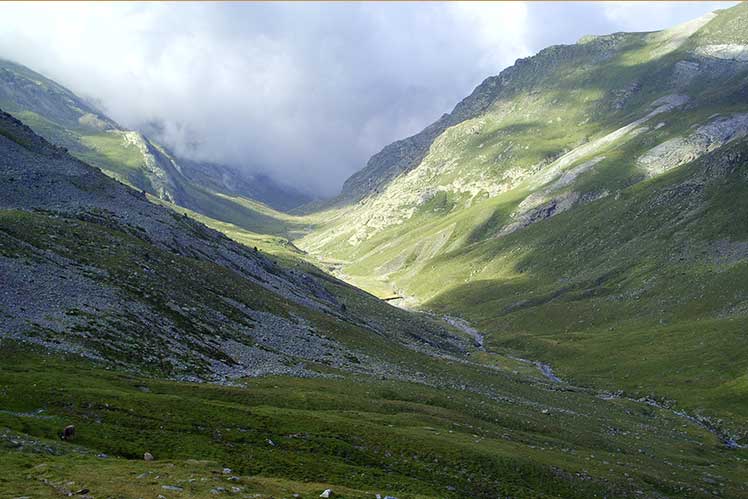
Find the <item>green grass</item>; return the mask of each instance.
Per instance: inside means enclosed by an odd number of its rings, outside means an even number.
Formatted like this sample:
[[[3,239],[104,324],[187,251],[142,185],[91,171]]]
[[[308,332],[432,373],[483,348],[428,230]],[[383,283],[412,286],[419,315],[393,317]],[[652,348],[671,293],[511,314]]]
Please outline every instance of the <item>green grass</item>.
[[[397,178],[382,194],[393,201],[386,206],[366,202],[299,217],[282,214],[245,198],[228,196],[182,182],[184,212],[248,246],[273,255],[283,266],[314,273],[347,308],[345,320],[297,307],[248,286],[223,269],[155,251],[134,235],[77,222],[71,227],[41,214],[1,213],[1,230],[35,247],[103,268],[130,293],[148,292],[148,302],[165,313],[164,282],[181,303],[204,303],[226,314],[232,313],[217,296],[231,296],[252,307],[286,316],[298,314],[341,343],[412,371],[424,384],[357,377],[320,364],[310,370],[332,377],[308,379],[262,378],[234,387],[184,384],[104,369],[77,358],[38,355],[5,343],[0,347],[0,427],[49,443],[65,423],[77,424],[82,455],[63,443],[64,457],[4,448],[0,495],[21,496],[24,484],[33,483],[38,495],[55,493],[41,479],[95,486],[101,495],[154,496],[164,481],[131,478],[152,467],[165,480],[187,480],[183,496],[203,497],[226,479],[216,472],[226,465],[235,469],[250,492],[315,497],[329,485],[346,497],[370,497],[376,492],[404,497],[616,497],[637,495],[676,497],[745,497],[745,450],[727,451],[714,435],[669,411],[626,400],[600,400],[597,390],[621,390],[629,397],[649,396],[704,419],[711,425],[747,444],[748,348],[745,341],[748,267],[741,245],[748,240],[748,194],[744,174],[745,142],[736,145],[646,182],[633,160],[658,143],[687,134],[714,115],[745,111],[745,70],[725,73],[717,80],[706,70],[674,89],[671,68],[699,43],[745,43],[745,4],[720,15],[680,49],[663,54],[666,38],[650,34],[617,35],[568,48],[551,48],[523,66],[484,114],[450,128],[435,140],[417,172]],[[654,99],[677,92],[691,96],[689,107],[655,117],[644,130],[590,153],[569,167],[598,156],[606,158],[559,192],[608,193],[606,197],[507,235],[498,236],[522,200],[543,187],[535,175],[569,150],[599,138],[647,114]],[[398,294],[418,299],[425,309],[464,317],[486,333],[487,352],[473,352],[471,362],[434,358],[403,347],[402,342],[429,340],[444,347],[443,331],[433,317],[398,311],[321,272],[315,265],[335,268],[339,275],[383,298]],[[144,185],[137,155],[107,134],[89,135],[81,135],[83,158],[136,185]],[[574,385],[548,385],[531,365],[509,357],[517,353],[549,363]],[[27,113],[34,127],[62,138],[54,121]],[[380,230],[375,225],[389,209],[413,215]],[[27,246],[2,246],[3,257],[33,258]],[[159,268],[159,280],[131,270],[133,262]],[[367,238],[353,246],[348,238],[372,220]],[[483,192],[470,193],[451,186],[480,182]],[[172,371],[161,365],[140,367],[145,373],[164,375]],[[133,353],[143,352],[146,334],[134,334]],[[106,341],[125,329],[94,329]],[[436,189],[424,204],[407,195]],[[146,449],[158,457],[156,464],[139,460]],[[374,335],[361,321],[375,322],[384,333]],[[504,182],[507,189],[491,197],[487,191]],[[734,169],[715,174],[712,168],[726,165]],[[29,415],[40,408],[49,419]],[[112,459],[93,457],[103,451]]]
[[[144,137],[145,144],[152,158],[147,158],[138,146],[125,140],[126,131],[102,115],[98,115],[70,91],[25,67],[0,59],[0,71],[12,74],[12,81],[0,87],[0,108],[14,115],[51,143],[67,148],[71,154],[121,182],[152,195],[169,199],[168,206],[178,205],[196,214],[255,233],[286,237],[310,229],[306,221],[302,224],[293,217],[241,196],[230,196],[196,184],[181,174],[172,164],[173,159],[166,149]],[[152,180],[160,175],[165,178],[166,192],[161,192],[160,186]]]
[[[135,188],[153,194],[157,194],[151,181],[145,164],[146,160],[143,154],[136,145],[125,141],[123,132],[117,131],[108,131],[94,134],[87,133],[79,136],[79,140],[82,147],[79,151],[74,152],[75,156],[87,163],[97,167],[110,176],[122,182]]]
[[[1,424],[14,434],[42,443],[15,447],[5,435],[0,446],[4,464],[0,473],[0,495],[9,496],[35,491],[41,498],[55,493],[42,479],[69,489],[89,488],[92,495],[134,496],[161,493],[170,497],[209,497],[211,487],[239,485],[249,492],[267,494],[299,492],[304,497],[315,497],[328,486],[345,498],[371,497],[375,492],[405,497],[494,497],[498,494],[525,497],[587,497],[633,493],[633,487],[676,497],[703,497],[701,477],[720,476],[719,492],[733,498],[744,495],[739,460],[748,456],[720,451],[709,435],[655,410],[623,402],[595,402],[580,394],[567,394],[577,416],[554,412],[552,417],[531,406],[497,404],[477,395],[407,383],[356,378],[320,379],[266,378],[248,380],[241,388],[178,383],[102,369],[80,358],[39,355],[4,342],[0,348]],[[74,423],[77,435],[73,443],[54,443],[62,426]],[[241,480],[229,483],[219,471],[226,466]],[[585,414],[593,405],[610,405],[605,414]],[[183,486],[183,493],[158,491],[163,484]],[[143,452],[152,452],[157,461],[142,462]],[[106,452],[108,459],[94,457]]]
[[[691,45],[704,44],[744,44],[748,42],[748,30],[746,30],[746,22],[748,19],[748,7],[742,3],[732,8],[719,11],[717,17],[711,21],[690,40]]]
[[[381,297],[395,293],[414,298],[424,309],[465,317],[487,334],[487,347],[498,352],[524,352],[527,356],[551,362],[563,376],[585,385],[676,400],[679,407],[723,420],[722,424],[744,440],[748,409],[745,378],[748,366],[742,329],[746,322],[746,260],[740,249],[747,239],[745,165],[746,143],[731,145],[709,157],[647,181],[634,160],[646,151],[670,138],[686,136],[715,116],[745,111],[745,67],[719,73],[703,71],[677,88],[672,81],[674,63],[692,57],[688,51],[703,43],[745,43],[745,4],[722,12],[682,47],[664,53],[666,34],[631,34],[599,39],[579,47],[548,49],[513,72],[510,84],[483,114],[448,129],[436,139],[418,169],[395,180],[377,198],[391,203],[385,207],[370,200],[308,216],[319,227],[293,243],[325,262],[334,262],[339,275]],[[675,92],[689,95],[689,106],[654,117],[643,129],[576,160],[569,168],[595,157],[605,158],[566,187],[547,195],[548,199],[566,192],[603,194],[607,197],[504,236],[498,235],[525,197],[546,188],[531,172],[542,171],[563,153],[601,137],[649,113],[654,100]],[[494,196],[461,194],[452,182],[482,180],[486,190],[517,174],[528,174]],[[382,209],[403,213],[413,208],[413,215],[379,229]],[[437,186],[444,190],[418,206],[403,202],[409,193],[429,192]],[[368,229],[368,237],[355,245],[348,242],[352,233]],[[718,257],[720,244],[734,249],[736,257]],[[719,168],[729,162],[734,171],[719,173]],[[639,89],[621,98],[635,82]]]
[[[744,301],[743,285],[748,267],[743,260],[722,263],[709,261],[715,240],[742,241],[746,236],[741,223],[728,222],[728,213],[746,213],[741,207],[745,185],[730,177],[708,191],[700,216],[682,217],[693,209],[693,198],[686,191],[665,203],[657,202],[668,189],[667,179],[659,181],[659,186],[642,186],[618,200],[609,198],[554,218],[502,239],[479,243],[458,254],[445,255],[434,264],[436,271],[422,273],[416,292],[426,293],[432,283],[445,280],[445,276],[466,275],[472,266],[483,269],[469,284],[460,284],[436,295],[426,306],[447,311],[461,311],[492,334],[490,342],[493,346],[518,348],[559,364],[568,375],[600,386],[616,384],[638,392],[650,390],[683,402],[688,407],[735,419],[736,425],[745,420],[744,394],[723,391],[720,386],[742,376],[748,367],[739,330],[744,318],[728,311]],[[672,374],[676,372],[697,373],[698,383]],[[603,352],[615,353],[616,363],[608,363]],[[721,359],[721,368],[705,367]],[[685,171],[677,173],[682,179],[694,173]]]
[[[424,384],[351,375],[320,364],[310,370],[333,377],[305,379],[274,377],[244,380],[237,386],[180,383],[156,378],[170,372],[152,361],[122,364],[121,351],[105,352],[114,363],[98,365],[77,356],[41,352],[6,341],[0,343],[0,426],[8,431],[1,439],[0,495],[14,498],[28,491],[45,498],[59,489],[89,488],[94,495],[136,497],[165,493],[162,485],[185,487],[178,497],[211,497],[210,489],[237,485],[252,493],[314,497],[329,486],[346,498],[370,497],[374,492],[404,497],[565,497],[622,496],[639,490],[676,497],[703,497],[702,478],[719,475],[719,492],[730,497],[744,496],[739,459],[748,458],[745,451],[727,451],[715,436],[667,411],[624,400],[604,401],[593,391],[566,386],[551,386],[527,364],[491,353],[475,354],[476,364],[445,358],[434,358],[398,345],[401,338],[420,336],[439,341],[433,319],[396,310],[298,260],[296,265],[316,274],[347,307],[350,317],[377,322],[384,334],[373,334],[352,324],[280,301],[217,267],[159,251],[140,239],[109,226],[35,213],[3,211],[0,220],[4,257],[35,258],[31,248],[55,253],[86,265],[106,270],[106,278],[158,308],[162,289],[169,289],[169,299],[181,304],[201,303],[232,315],[210,296],[230,296],[252,308],[305,316],[317,329],[355,349],[419,372]],[[98,339],[122,341],[125,331],[134,342],[129,359],[145,359],[147,332],[94,326]],[[74,423],[78,434],[73,444],[55,442],[61,427]],[[231,484],[217,471],[228,465],[241,480]],[[141,456],[147,451],[157,456],[157,463],[144,463]],[[156,273],[132,272],[144,264]]]
[[[74,132],[70,130],[60,126],[55,123],[32,111],[22,111],[11,113],[15,117],[31,128],[38,134],[44,137],[54,144],[62,146],[74,151],[78,148],[80,148],[78,135]]]
[[[279,237],[287,237],[295,231],[300,230],[301,226],[296,217],[277,211],[261,203],[239,196],[232,196],[212,191],[206,188],[184,181],[179,184],[184,192],[184,197],[181,201],[182,205],[170,205],[175,211],[196,215],[197,219],[202,222],[213,220],[226,230],[235,232],[240,231]]]

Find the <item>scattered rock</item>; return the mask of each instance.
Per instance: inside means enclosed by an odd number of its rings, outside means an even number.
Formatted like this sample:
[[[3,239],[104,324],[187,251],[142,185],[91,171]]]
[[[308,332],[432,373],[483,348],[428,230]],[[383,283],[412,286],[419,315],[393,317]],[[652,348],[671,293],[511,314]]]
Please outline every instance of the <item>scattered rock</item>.
[[[695,159],[726,144],[744,137],[748,134],[748,113],[741,113],[728,116],[720,116],[703,125],[699,126],[696,131],[685,137],[677,137],[666,141],[649,150],[637,160],[638,165],[644,169],[649,176],[656,176]]]
[[[67,441],[71,440],[75,437],[76,431],[76,429],[74,425],[68,425],[64,427],[61,437],[62,439]]]
[[[713,44],[696,48],[696,54],[703,57],[740,62],[748,62],[748,45],[734,44]]]
[[[324,498],[329,498],[333,497],[333,491],[330,489],[325,489],[320,495],[319,497]]]
[[[162,485],[162,489],[167,490],[180,492],[184,489],[182,487],[170,485]]]
[[[699,64],[697,62],[684,60],[685,61],[680,61],[675,64],[672,78],[674,86],[683,87],[689,84],[701,69]]]

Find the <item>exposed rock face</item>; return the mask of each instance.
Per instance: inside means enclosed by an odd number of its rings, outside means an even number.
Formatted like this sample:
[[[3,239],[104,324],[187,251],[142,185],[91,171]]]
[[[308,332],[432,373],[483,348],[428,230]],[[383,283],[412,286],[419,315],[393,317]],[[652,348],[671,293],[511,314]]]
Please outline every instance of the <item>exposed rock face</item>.
[[[370,159],[365,168],[350,177],[345,183],[339,198],[339,202],[355,202],[373,192],[377,192],[398,176],[410,170],[419,164],[426,154],[433,141],[449,127],[477,115],[493,102],[497,94],[505,84],[509,75],[503,73],[497,77],[488,78],[467,98],[458,104],[450,114],[446,114],[418,134],[389,145]]]
[[[126,131],[121,133],[125,146],[131,145],[137,148],[142,156],[145,173],[158,198],[171,202],[178,202],[178,188],[174,180],[176,174],[181,174],[181,169],[174,160],[158,152],[147,140],[143,135],[135,131]],[[157,160],[156,154],[160,156]]]
[[[682,88],[687,86],[699,72],[701,70],[701,66],[698,62],[685,60],[676,63],[674,67],[672,81],[673,86],[677,88]]]
[[[722,117],[718,117],[706,124],[698,127],[695,132],[685,137],[674,138],[660,144],[647,152],[636,161],[644,169],[649,176],[659,175],[685,163],[689,162],[732,141],[745,137],[748,133],[748,114],[744,113]]]
[[[451,129],[440,136],[431,146],[429,154],[418,166],[399,176],[396,181],[386,186],[382,192],[364,199],[347,211],[346,217],[352,222],[339,228],[330,237],[345,233],[349,234],[347,241],[350,245],[356,246],[391,226],[400,224],[412,218],[423,205],[439,193],[451,195],[467,195],[466,206],[470,205],[477,196],[494,197],[515,187],[522,181],[539,189],[526,199],[514,215],[522,218],[511,223],[501,233],[507,233],[568,209],[578,200],[568,193],[552,201],[550,193],[557,193],[605,157],[601,157],[578,163],[614,144],[629,140],[642,130],[643,126],[656,117],[682,107],[688,103],[690,97],[679,94],[669,94],[654,100],[647,108],[643,116],[598,138],[580,145],[560,156],[549,164],[540,166],[536,171],[507,169],[499,182],[488,175],[481,177],[469,177],[460,173],[461,164],[459,154],[452,150],[454,146],[454,136],[464,133],[462,129],[469,123],[479,127],[481,120],[477,119]],[[543,203],[548,203],[545,209],[539,209],[534,215],[527,212]],[[439,182],[446,177],[455,177],[446,185]],[[532,103],[531,99],[520,99],[521,104]],[[555,180],[554,185],[543,188]]]
[[[695,49],[696,54],[703,57],[739,62],[748,62],[748,45],[738,44],[714,44],[712,45],[701,46]]]
[[[473,310],[483,321],[494,309],[497,330],[521,330],[530,313],[500,310],[495,305],[513,292],[523,294],[541,287],[547,295],[526,306],[553,314],[550,302],[579,299],[579,303],[596,303],[600,286],[589,283],[612,267],[625,287],[631,280],[634,257],[657,263],[643,274],[679,274],[678,263],[661,263],[664,231],[678,231],[671,237],[703,237],[699,224],[711,216],[718,238],[720,210],[731,210],[715,198],[726,186],[713,187],[730,174],[731,192],[742,192],[745,177],[746,112],[748,69],[743,52],[746,45],[748,11],[745,4],[731,9],[733,17],[721,12],[664,32],[583,39],[580,47],[551,49],[517,63],[496,88],[492,102],[475,115],[447,127],[428,143],[428,150],[403,168],[377,179],[376,167],[365,171],[375,187],[349,206],[332,208],[322,226],[296,243],[304,250],[335,260],[341,273],[377,292],[392,292],[404,301],[441,311]],[[597,310],[570,327],[593,330]],[[642,295],[633,289],[615,300]],[[366,192],[358,176],[349,181]],[[395,163],[380,159],[382,170]],[[504,316],[518,318],[513,324],[503,322]],[[743,303],[745,294],[743,289],[734,301]],[[590,271],[589,260],[595,260],[596,270]],[[645,182],[653,176],[662,176],[656,182]],[[403,159],[393,150],[392,161]],[[714,209],[706,209],[711,195]],[[663,303],[671,298],[663,291]],[[601,282],[613,279],[603,274]]]
[[[543,220],[568,210],[581,198],[577,192],[569,192],[552,199],[544,204],[527,210],[515,215],[515,221],[509,224],[502,229],[499,234],[500,236],[508,234],[532,224]]]
[[[562,156],[542,172],[540,178],[542,183],[549,178],[555,177],[563,169],[585,157],[595,153],[607,146],[621,140],[628,134],[658,115],[671,111],[686,104],[689,100],[688,96],[684,95],[673,94],[664,96],[651,103],[650,107],[651,111],[642,117],[599,138],[576,148]]]

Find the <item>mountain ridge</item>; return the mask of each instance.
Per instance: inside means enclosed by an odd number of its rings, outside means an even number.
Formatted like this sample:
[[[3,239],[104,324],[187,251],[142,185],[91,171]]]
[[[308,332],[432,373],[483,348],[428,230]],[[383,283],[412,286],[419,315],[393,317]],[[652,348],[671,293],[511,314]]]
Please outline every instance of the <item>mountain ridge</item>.
[[[177,371],[194,370],[220,373],[232,365],[250,367],[261,354],[250,345],[269,341],[282,353],[269,356],[265,370],[284,369],[282,361],[299,347],[278,342],[287,336],[300,335],[327,355],[337,350],[337,342],[319,337],[306,323],[313,319],[283,320],[289,305],[295,314],[322,314],[369,329],[364,322],[344,317],[339,300],[308,273],[280,267],[267,256],[235,242],[221,234],[171,210],[150,203],[143,194],[113,180],[45,140],[5,112],[0,117],[0,139],[2,143],[2,183],[5,187],[0,194],[2,214],[3,264],[7,290],[3,297],[4,337],[36,339],[46,346],[66,345],[74,350],[114,354],[119,350],[141,349],[141,355],[171,357]],[[464,349],[459,340],[424,323],[419,326],[436,333],[457,352]],[[206,270],[213,269],[214,275],[201,286],[190,275],[189,264],[204,278]],[[241,287],[262,292],[267,298],[251,299]],[[212,327],[222,333],[223,348],[213,338]],[[162,351],[159,344],[164,341],[180,352]],[[202,298],[191,293],[192,287],[202,292]],[[187,344],[198,354],[193,361]],[[310,348],[306,355],[321,355]],[[344,353],[337,360],[347,364]],[[228,346],[232,353],[221,351]]]
[[[198,497],[211,497],[227,490],[222,484],[262,495],[303,493],[302,497],[318,497],[321,483],[349,498],[370,497],[374,488],[417,498],[495,497],[496,493],[543,497],[585,497],[602,494],[657,497],[661,488],[701,497],[696,479],[705,455],[721,475],[720,490],[743,494],[727,445],[740,449],[730,430],[707,418],[688,418],[667,407],[657,406],[568,384],[553,375],[548,366],[484,350],[477,332],[460,320],[399,310],[294,258],[278,263],[273,257],[240,244],[174,210],[151,203],[145,194],[113,179],[46,140],[4,111],[0,116],[0,314],[0,347],[3,408],[0,412],[0,492],[33,491],[43,498],[72,493],[77,482],[94,493],[186,491]],[[590,449],[605,459],[582,476],[574,474]],[[662,458],[685,451],[677,466],[662,463]],[[640,438],[655,446],[642,456]],[[623,468],[637,480],[621,480]]]
[[[150,193],[162,199],[200,211],[202,204],[199,196],[192,194],[197,186],[214,188],[220,193],[245,196],[279,209],[287,210],[308,202],[309,198],[298,191],[280,186],[267,176],[245,174],[236,168],[225,165],[211,164],[179,158],[141,132],[126,129],[66,88],[18,63],[0,59],[0,106],[30,123],[35,130],[118,179]]]
[[[748,5],[665,31],[584,38],[578,46],[551,47],[517,64],[427,131],[382,153],[336,203],[304,215],[280,214],[237,194],[207,166],[177,188],[198,202],[194,210],[116,181],[37,132],[14,117],[0,112],[0,439],[0,495],[52,497],[75,494],[99,497],[214,496],[370,498],[376,494],[417,499],[597,497],[748,497],[744,465],[747,455],[748,289],[748,60]],[[144,137],[145,150],[160,162],[174,158]],[[54,129],[62,139],[79,123]],[[77,436],[60,440],[73,424]]]
[[[517,350],[555,366],[561,375],[603,387],[607,380],[634,390],[648,391],[730,418],[745,419],[738,393],[722,386],[741,386],[743,361],[723,371],[687,367],[703,358],[713,361],[743,348],[736,327],[744,323],[743,286],[731,278],[727,287],[719,286],[727,274],[742,275],[747,262],[739,249],[747,236],[727,220],[742,220],[741,194],[744,184],[746,92],[748,41],[748,5],[741,4],[661,32],[615,34],[585,39],[578,45],[551,47],[505,71],[511,76],[504,90],[482,113],[446,128],[431,144],[419,163],[391,178],[350,204],[333,205],[309,217],[320,225],[294,242],[338,275],[382,297],[397,297],[409,307],[463,317],[485,332],[486,348]],[[618,352],[621,365],[604,364],[606,350]],[[646,355],[647,345],[657,345],[657,355]],[[699,321],[712,325],[699,336]],[[665,381],[666,375],[681,380],[682,385]]]

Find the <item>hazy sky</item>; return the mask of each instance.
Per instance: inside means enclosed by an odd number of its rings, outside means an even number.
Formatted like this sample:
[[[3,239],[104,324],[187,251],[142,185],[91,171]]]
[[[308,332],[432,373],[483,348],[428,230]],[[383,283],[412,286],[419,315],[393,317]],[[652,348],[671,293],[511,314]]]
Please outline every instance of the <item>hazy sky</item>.
[[[0,56],[27,65],[99,104],[108,115],[130,129],[159,124],[159,140],[183,156],[222,162],[269,174],[278,180],[317,194],[334,195],[347,176],[364,166],[367,158],[390,142],[415,133],[450,109],[479,83],[514,62],[551,44],[572,43],[585,34],[656,30],[682,22],[730,4],[706,3],[354,3],[72,3],[0,3]]]

